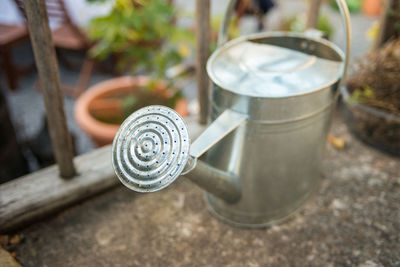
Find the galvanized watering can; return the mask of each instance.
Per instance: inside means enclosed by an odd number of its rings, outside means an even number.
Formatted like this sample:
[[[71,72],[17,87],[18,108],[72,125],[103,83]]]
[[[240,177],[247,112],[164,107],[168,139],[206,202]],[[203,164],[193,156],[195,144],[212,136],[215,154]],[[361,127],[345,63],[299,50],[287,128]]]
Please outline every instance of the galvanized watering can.
[[[350,24],[348,10],[344,0],[337,0],[344,21],[347,39],[345,56],[335,45],[323,39],[303,34],[278,32],[257,34],[239,38],[226,43],[228,27],[235,1],[230,2],[219,35],[220,46],[208,60],[207,69],[210,78],[213,82],[211,124],[191,145],[185,122],[174,110],[161,106],[151,106],[143,108],[132,114],[121,126],[113,142],[112,162],[118,177],[128,188],[140,192],[152,192],[160,190],[172,183],[178,176],[183,175],[207,191],[205,198],[211,212],[221,219],[237,226],[262,227],[281,220],[300,207],[313,191],[319,178],[320,164],[333,106],[342,80],[347,70],[350,46]]]

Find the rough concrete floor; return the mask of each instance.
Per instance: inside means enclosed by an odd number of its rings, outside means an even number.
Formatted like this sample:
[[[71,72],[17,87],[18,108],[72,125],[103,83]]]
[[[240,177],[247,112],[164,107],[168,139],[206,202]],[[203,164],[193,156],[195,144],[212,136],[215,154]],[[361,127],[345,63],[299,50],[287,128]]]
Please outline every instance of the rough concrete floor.
[[[30,227],[18,233],[22,241],[12,248],[18,261],[24,266],[400,266],[400,159],[387,156],[364,145],[348,133],[346,126],[339,119],[334,122],[331,132],[336,136],[345,136],[348,146],[343,150],[338,150],[327,144],[322,181],[314,197],[297,213],[279,225],[264,229],[250,230],[235,228],[221,222],[208,212],[204,203],[201,189],[181,178],[167,189],[153,194],[136,194],[122,186],[67,210],[54,217]]]

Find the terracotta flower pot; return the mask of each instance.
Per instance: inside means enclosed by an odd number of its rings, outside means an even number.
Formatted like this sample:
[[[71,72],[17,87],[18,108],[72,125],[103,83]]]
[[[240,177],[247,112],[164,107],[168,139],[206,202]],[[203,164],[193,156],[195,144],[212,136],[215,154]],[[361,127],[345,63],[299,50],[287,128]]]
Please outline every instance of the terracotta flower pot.
[[[383,3],[384,0],[362,0],[362,12],[368,16],[377,16],[381,14]]]
[[[99,120],[94,117],[93,114],[100,115],[111,113],[121,113],[121,105],[114,100],[106,98],[118,94],[134,93],[140,88],[148,85],[150,79],[145,76],[137,76],[133,77],[129,76],[110,79],[99,83],[91,87],[79,97],[75,105],[74,114],[76,120],[78,124],[92,139],[99,147],[111,143],[119,127],[119,124],[107,123]],[[180,99],[176,104],[174,109],[182,116],[184,117],[188,115],[187,102],[185,99]],[[165,85],[159,82],[154,93],[161,94],[164,96],[168,96],[168,92]]]

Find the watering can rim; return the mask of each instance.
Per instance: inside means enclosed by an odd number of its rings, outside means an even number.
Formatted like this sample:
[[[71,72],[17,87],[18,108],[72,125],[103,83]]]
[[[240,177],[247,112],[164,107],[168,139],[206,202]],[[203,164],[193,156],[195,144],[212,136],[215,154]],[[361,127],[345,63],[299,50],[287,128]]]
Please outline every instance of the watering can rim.
[[[316,93],[325,88],[331,87],[335,84],[340,82],[343,78],[343,70],[345,63],[345,53],[334,43],[329,41],[322,38],[311,37],[304,33],[300,33],[280,31],[274,31],[272,32],[268,32],[256,33],[243,36],[233,39],[223,44],[214,51],[212,55],[208,59],[206,68],[208,74],[211,81],[217,85],[222,89],[239,96],[251,98],[270,99],[277,99],[275,100],[292,98],[311,94]],[[340,72],[336,75],[337,77],[331,79],[331,81],[321,85],[314,89],[304,92],[296,93],[288,95],[280,96],[258,96],[247,94],[240,93],[228,88],[223,84],[219,80],[216,76],[213,69],[213,65],[218,56],[235,46],[246,41],[250,41],[257,38],[269,38],[272,37],[279,37],[302,38],[323,44],[325,46],[333,50],[341,59],[340,61],[341,65]]]
[[[350,59],[351,51],[351,41],[352,37],[351,33],[352,31],[351,27],[350,14],[347,4],[345,0],[334,0],[338,5],[343,24],[342,24],[345,34],[345,47],[341,55],[343,60],[343,65],[341,69],[341,74],[337,80],[338,84],[338,88],[342,87],[342,84],[346,77]],[[228,42],[228,29],[231,22],[231,19],[234,14],[234,7],[238,0],[230,0],[226,8],[221,24],[218,34],[218,47],[221,47]],[[262,97],[262,99],[285,99],[295,97],[302,95],[306,95],[310,93],[314,93],[319,90],[312,90],[298,95],[294,94],[275,98],[271,97]],[[334,93],[334,98],[336,99],[341,91],[337,90]],[[272,34],[275,32],[271,31],[263,34]],[[225,88],[224,89],[235,94],[233,91]],[[247,97],[258,98],[253,96],[243,95]],[[330,42],[329,43],[335,47],[337,46]],[[331,86],[337,82],[334,82],[330,84]],[[315,39],[313,38],[307,37],[310,39]],[[236,94],[240,96],[243,94]]]

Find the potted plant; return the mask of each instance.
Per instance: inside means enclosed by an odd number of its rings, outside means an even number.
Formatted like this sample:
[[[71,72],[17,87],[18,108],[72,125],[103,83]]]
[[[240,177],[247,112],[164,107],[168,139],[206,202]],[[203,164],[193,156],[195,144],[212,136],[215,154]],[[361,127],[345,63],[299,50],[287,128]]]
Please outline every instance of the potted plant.
[[[362,9],[363,13],[369,16],[376,16],[380,15],[382,10],[384,0],[362,0]]]
[[[363,141],[375,147],[396,155],[400,155],[400,64],[400,39],[369,53],[353,67],[353,73],[347,81],[347,87],[341,88],[343,98],[345,117],[347,124],[352,132]]]
[[[169,2],[162,0],[116,0],[111,12],[107,15],[95,18],[89,25],[89,36],[95,44],[90,52],[95,58],[104,59],[112,56],[116,62],[116,68],[122,72],[132,74],[128,76],[115,78],[97,84],[90,88],[78,98],[75,107],[75,118],[82,129],[92,137],[96,144],[101,145],[111,143],[121,122],[135,110],[147,105],[161,104],[174,108],[183,116],[187,115],[187,104],[183,97],[181,90],[173,84],[173,79],[166,79],[166,69],[180,63],[188,53],[187,45],[192,39],[191,32],[178,28],[174,23],[176,13],[173,7]]]

